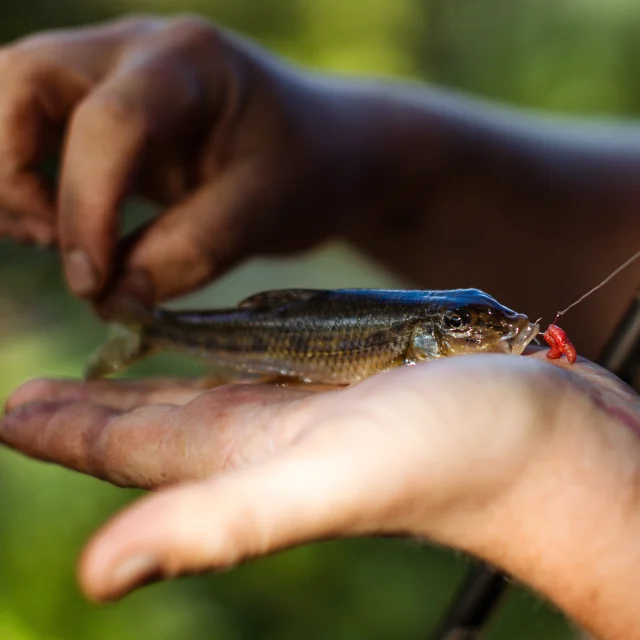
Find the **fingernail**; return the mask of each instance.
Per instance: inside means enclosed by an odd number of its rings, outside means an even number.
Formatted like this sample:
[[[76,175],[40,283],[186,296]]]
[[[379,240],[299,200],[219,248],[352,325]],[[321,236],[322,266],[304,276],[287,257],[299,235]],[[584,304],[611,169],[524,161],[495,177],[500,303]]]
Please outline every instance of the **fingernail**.
[[[125,559],[115,570],[113,574],[112,589],[115,591],[127,590],[136,585],[146,584],[160,579],[162,574],[160,564],[155,557],[142,555],[143,556],[135,556]]]
[[[94,293],[98,286],[99,282],[98,274],[89,257],[86,252],[80,249],[72,249],[65,254],[65,267],[67,279],[71,290],[77,295],[82,296],[86,296]]]

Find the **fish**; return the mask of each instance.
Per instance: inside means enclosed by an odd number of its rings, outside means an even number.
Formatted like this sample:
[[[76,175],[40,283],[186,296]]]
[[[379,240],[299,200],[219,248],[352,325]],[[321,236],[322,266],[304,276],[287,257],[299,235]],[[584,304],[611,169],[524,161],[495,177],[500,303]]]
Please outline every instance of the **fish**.
[[[231,308],[177,311],[159,307],[147,308],[130,299],[116,306],[108,320],[119,324],[119,331],[87,360],[84,373],[85,380],[94,380],[112,375],[157,352],[167,351],[187,353],[209,362],[237,377],[254,375],[260,377],[330,385],[350,385],[372,375],[401,366],[445,357],[481,353],[498,353],[520,355],[539,332],[540,327],[526,316],[502,305],[489,295],[477,289],[429,290],[345,289],[284,289],[255,294]]]

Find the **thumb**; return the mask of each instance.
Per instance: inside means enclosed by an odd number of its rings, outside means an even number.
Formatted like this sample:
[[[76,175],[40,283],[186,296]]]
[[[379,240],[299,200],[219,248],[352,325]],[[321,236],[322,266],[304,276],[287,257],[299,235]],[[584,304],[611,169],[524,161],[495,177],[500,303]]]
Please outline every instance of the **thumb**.
[[[301,451],[296,447],[260,466],[235,471],[212,480],[175,487],[144,499],[121,513],[94,538],[85,551],[80,568],[80,580],[86,592],[97,600],[115,599],[152,580],[232,567],[244,561],[307,542],[375,530],[370,517],[362,513],[364,497],[372,478],[353,478],[351,456],[341,453],[329,457]]]
[[[258,221],[251,207],[264,207],[265,198],[259,186],[239,176],[231,176],[213,184],[206,185],[153,221],[124,240],[118,250],[122,257],[121,278],[116,282],[112,294],[133,296],[149,304],[159,302],[195,290],[226,270],[243,257],[256,236]],[[248,224],[250,212],[254,214],[251,226]]]

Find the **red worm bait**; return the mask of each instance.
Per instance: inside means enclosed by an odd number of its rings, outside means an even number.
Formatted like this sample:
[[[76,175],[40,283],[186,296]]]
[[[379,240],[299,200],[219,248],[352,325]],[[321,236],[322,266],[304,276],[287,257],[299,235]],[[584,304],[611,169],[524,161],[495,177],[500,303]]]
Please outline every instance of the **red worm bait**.
[[[564,355],[566,356],[568,362],[572,364],[576,361],[577,355],[576,349],[567,336],[565,331],[559,327],[554,323],[549,326],[542,336],[549,346],[550,350],[547,354],[547,358],[552,359],[557,359]]]
[[[585,299],[601,288],[621,271],[640,258],[640,251],[637,252],[612,272],[601,282],[581,296],[566,308],[558,312],[553,322],[542,335],[542,337],[550,347],[547,358],[552,359],[558,359],[565,355],[568,362],[572,364],[576,361],[577,355],[576,349],[562,329],[555,324],[558,319],[568,311],[580,303]]]

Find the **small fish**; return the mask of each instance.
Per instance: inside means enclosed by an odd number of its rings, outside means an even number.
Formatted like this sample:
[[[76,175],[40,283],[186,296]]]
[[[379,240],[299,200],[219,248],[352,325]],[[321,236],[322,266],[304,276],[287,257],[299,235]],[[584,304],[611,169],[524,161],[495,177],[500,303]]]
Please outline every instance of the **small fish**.
[[[500,304],[490,296],[476,289],[442,290],[380,290],[358,289],[330,290],[293,289],[260,293],[243,301],[235,308],[206,311],[171,311],[163,309],[146,309],[131,300],[113,312],[113,320],[126,328],[125,332],[112,338],[91,357],[85,371],[85,379],[94,379],[110,375],[155,352],[168,350],[187,353],[213,361],[218,368],[229,370],[238,376],[257,375],[267,378],[288,378],[319,384],[351,384],[369,376],[401,365],[455,355],[488,352],[520,355],[539,332],[539,325]]]

